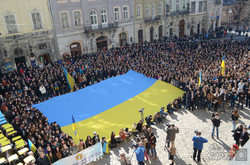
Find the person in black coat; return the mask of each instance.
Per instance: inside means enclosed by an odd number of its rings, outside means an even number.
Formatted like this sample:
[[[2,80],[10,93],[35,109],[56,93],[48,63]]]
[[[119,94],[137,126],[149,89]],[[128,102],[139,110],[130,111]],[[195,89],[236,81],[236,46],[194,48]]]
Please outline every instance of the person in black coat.
[[[243,129],[243,133],[241,134],[240,141],[242,148],[249,139],[249,136],[247,130],[247,129],[245,126]]]
[[[233,136],[237,146],[239,146],[240,142],[240,138],[243,130],[243,126],[241,124],[239,127],[235,129]]]
[[[40,156],[37,160],[37,165],[51,165],[51,164],[48,158],[44,153],[45,152],[40,152]]]
[[[94,136],[92,138],[93,145],[94,145],[99,142],[100,142],[100,140],[99,135],[95,132],[94,131]]]

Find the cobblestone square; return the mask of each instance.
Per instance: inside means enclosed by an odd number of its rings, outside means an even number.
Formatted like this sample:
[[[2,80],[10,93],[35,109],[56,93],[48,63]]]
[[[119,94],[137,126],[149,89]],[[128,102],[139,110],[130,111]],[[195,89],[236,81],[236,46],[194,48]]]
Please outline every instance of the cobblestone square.
[[[172,123],[176,125],[179,129],[179,134],[177,134],[175,142],[177,152],[175,156],[175,165],[194,165],[198,164],[207,165],[227,165],[229,161],[228,153],[231,147],[234,143],[233,134],[231,131],[233,128],[231,120],[231,109],[227,109],[226,113],[219,113],[222,122],[219,128],[219,139],[212,139],[211,134],[212,130],[211,113],[206,110],[195,110],[193,113],[183,108],[173,114],[167,117],[167,119],[162,123],[152,127],[153,132],[156,134],[157,140],[157,144],[156,149],[158,157],[156,160],[152,159],[145,163],[147,165],[151,164],[154,165],[166,165],[171,163],[168,157],[168,152],[164,150],[165,145],[166,133],[164,130],[166,129],[166,123]],[[137,165],[136,157],[131,146],[135,143],[131,137],[131,140],[119,144],[117,148],[111,150],[109,155],[108,153],[102,158],[90,164],[93,165],[117,165],[121,164],[118,158],[120,153],[124,153],[131,158],[132,165]],[[199,130],[202,134],[201,136],[208,139],[208,143],[205,143],[201,154],[201,163],[194,162],[192,158],[193,150],[193,145],[192,138],[195,134],[194,131]],[[240,110],[239,124],[249,125],[250,121],[250,113],[249,109]]]

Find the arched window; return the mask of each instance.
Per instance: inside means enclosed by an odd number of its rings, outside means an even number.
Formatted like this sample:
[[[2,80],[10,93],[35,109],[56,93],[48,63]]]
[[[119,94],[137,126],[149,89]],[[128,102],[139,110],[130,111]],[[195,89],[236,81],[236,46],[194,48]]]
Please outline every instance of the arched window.
[[[156,15],[155,4],[152,4],[152,17],[154,18]]]
[[[107,19],[107,13],[106,9],[102,9],[101,12],[101,16],[102,24],[104,24],[108,22]]]
[[[128,19],[129,18],[128,13],[128,8],[129,7],[125,6],[123,8],[123,19]]]
[[[92,9],[90,12],[91,25],[97,25],[98,23],[97,18],[97,14],[96,10]]]
[[[114,11],[115,19],[116,21],[120,19],[120,11],[118,7],[116,7],[115,9],[114,7]]]

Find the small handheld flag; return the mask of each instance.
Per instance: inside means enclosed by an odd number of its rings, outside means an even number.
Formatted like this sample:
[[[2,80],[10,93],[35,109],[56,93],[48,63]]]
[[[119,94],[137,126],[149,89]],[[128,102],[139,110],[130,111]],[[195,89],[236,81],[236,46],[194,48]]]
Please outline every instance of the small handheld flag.
[[[201,86],[202,79],[201,74],[201,72],[199,72],[199,86]]]
[[[37,149],[32,142],[28,139],[28,141],[29,149],[33,151],[33,153],[36,153]]]
[[[73,115],[72,116],[72,121],[73,121],[72,125],[72,129],[79,140],[79,135],[78,134],[76,125]]]
[[[224,76],[225,76],[225,55],[224,55],[222,60],[221,67],[221,75]]]
[[[71,76],[66,70],[63,66],[64,73],[69,85],[70,90],[74,90],[75,81],[74,80]]]

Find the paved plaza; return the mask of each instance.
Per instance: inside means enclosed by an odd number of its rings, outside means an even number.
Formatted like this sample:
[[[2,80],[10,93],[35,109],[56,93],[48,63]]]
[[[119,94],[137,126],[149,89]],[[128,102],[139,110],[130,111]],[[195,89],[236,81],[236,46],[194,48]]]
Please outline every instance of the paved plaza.
[[[177,134],[175,142],[177,152],[175,158],[176,159],[175,164],[178,165],[194,165],[198,164],[205,165],[227,165],[229,162],[228,156],[228,152],[234,142],[231,131],[233,127],[231,120],[231,109],[229,109],[224,113],[219,113],[222,122],[219,128],[219,135],[220,139],[212,139],[211,134],[212,130],[211,113],[205,110],[196,110],[192,112],[182,108],[173,114],[169,116],[164,120],[164,124],[159,124],[155,126],[152,126],[152,131],[156,134],[157,140],[157,145],[156,147],[158,158],[157,160],[151,159],[144,164],[149,165],[149,164],[156,165],[167,165],[171,163],[168,157],[168,152],[164,151],[166,134],[165,130],[166,128],[165,123],[172,123],[179,127],[179,134]],[[133,165],[137,165],[136,156],[133,152],[131,145],[135,143],[132,139],[120,144],[119,144],[117,148],[111,150],[109,155],[108,153],[102,158],[90,164],[93,165],[119,165],[121,164],[118,158],[121,153],[126,153],[127,156],[132,157],[131,162]],[[195,162],[192,158],[193,148],[192,137],[196,134],[194,133],[195,129],[201,131],[203,137],[208,138],[208,143],[205,143],[202,151],[201,162],[199,163]],[[244,108],[244,110],[240,110],[239,124],[248,125],[250,124],[250,110]]]

